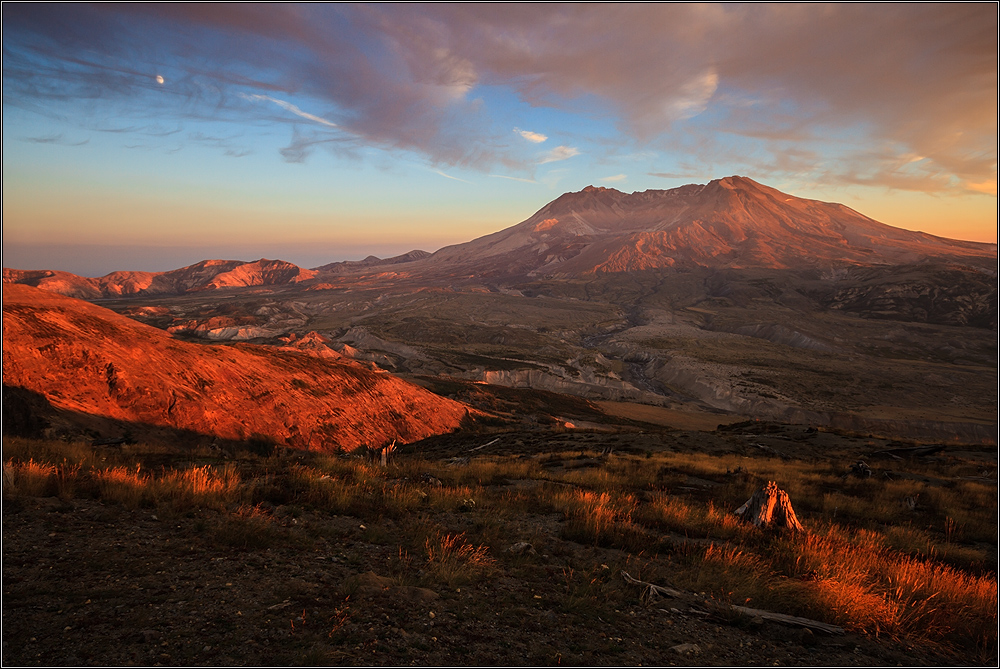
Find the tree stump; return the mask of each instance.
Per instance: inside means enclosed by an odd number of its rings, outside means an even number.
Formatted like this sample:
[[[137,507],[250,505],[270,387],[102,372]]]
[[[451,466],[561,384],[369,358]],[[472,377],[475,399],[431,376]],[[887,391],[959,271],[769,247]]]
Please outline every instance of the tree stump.
[[[764,487],[756,491],[740,508],[735,511],[736,515],[758,527],[779,527],[786,528],[796,531],[805,531],[796,516],[789,498],[786,492],[778,488],[775,482],[769,481]]]

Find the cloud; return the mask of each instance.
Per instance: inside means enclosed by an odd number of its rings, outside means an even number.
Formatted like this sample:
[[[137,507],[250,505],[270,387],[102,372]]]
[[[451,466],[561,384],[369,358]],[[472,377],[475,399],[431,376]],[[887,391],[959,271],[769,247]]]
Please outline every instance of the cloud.
[[[360,142],[354,137],[341,132],[334,132],[323,130],[302,129],[295,127],[289,144],[278,151],[287,163],[304,163],[317,148],[322,148],[340,158],[355,160],[359,159],[360,155],[358,151]]]
[[[968,190],[973,192],[996,196],[997,194],[997,182],[996,178],[992,178],[979,183],[966,182],[964,187]]]
[[[488,177],[499,178],[516,181],[527,183],[539,183],[533,179],[522,178],[502,175],[493,174],[489,174]]]
[[[995,177],[997,100],[997,15],[993,6],[928,4],[899,6],[880,4],[794,5],[739,4],[630,6],[595,5],[525,5],[503,10],[444,5],[401,10],[378,8],[389,25],[432,24],[454,53],[465,54],[485,82],[511,87],[527,104],[616,120],[620,129],[636,143],[670,151],[680,144],[689,159],[712,158],[725,152],[714,136],[721,132],[751,140],[744,149],[776,157],[773,143],[806,141],[818,159],[805,168],[815,176],[836,162],[835,171],[848,173],[853,165],[839,157],[839,149],[891,143],[900,154],[924,155],[950,184],[979,183]],[[404,48],[419,50],[421,39],[400,29],[399,40]],[[905,181],[887,179],[890,188]]]
[[[666,116],[672,120],[684,120],[692,118],[705,111],[709,101],[717,89],[719,80],[718,76],[713,67],[707,71],[693,78],[679,87],[677,96],[668,100],[665,106]]]
[[[726,156],[741,154],[762,171],[879,179],[888,187],[924,182],[961,190],[995,180],[997,117],[997,13],[990,3],[843,4],[477,5],[226,5],[204,4],[62,5],[56,13],[50,6],[15,3],[4,6],[4,105],[16,105],[39,113],[73,115],[57,104],[79,102],[114,119],[123,108],[135,116],[189,118],[260,123],[275,121],[246,102],[267,100],[303,119],[353,135],[357,142],[389,151],[414,151],[433,163],[489,172],[532,169],[510,138],[511,109],[553,109],[576,118],[609,121],[620,133],[606,138],[626,152],[641,147],[664,151],[697,165],[734,164]],[[923,156],[919,172],[900,175],[879,161],[860,166],[857,155],[867,146],[887,146],[894,157]],[[781,162],[781,153],[793,143],[812,154]],[[324,116],[313,115],[286,100],[315,103]],[[542,159],[547,162],[571,157],[553,150]],[[529,143],[542,134],[516,130]],[[488,88],[503,91],[500,96],[475,95]],[[156,73],[171,83],[158,85]]]
[[[201,132],[192,132],[187,134],[187,139],[203,145],[212,147],[221,151],[224,156],[231,157],[243,157],[254,152],[241,141],[242,136],[238,134],[229,136],[223,136],[207,135]]]
[[[458,181],[464,183],[470,183],[469,181],[456,177],[447,174],[440,170],[434,169],[432,171],[440,176],[453,180]]]
[[[336,128],[338,125],[321,117],[305,112],[292,103],[266,95],[258,94],[249,95],[244,93],[239,93],[240,97],[252,101],[269,101],[296,115],[323,125]]]
[[[545,135],[540,133],[525,130],[521,130],[515,127],[514,132],[530,142],[535,143],[540,143],[544,142],[549,138]]]
[[[42,144],[49,144],[65,146],[81,146],[88,143],[89,139],[76,142],[72,142],[65,139],[63,133],[34,137],[22,137],[18,140],[29,143]]]
[[[543,155],[537,164],[543,164],[565,160],[571,158],[580,154],[580,151],[576,148],[560,145]]]
[[[647,172],[647,175],[667,179],[685,179],[698,178],[697,175],[689,173],[661,172]]]
[[[620,174],[601,178],[600,181],[605,182],[617,182],[625,180],[628,176],[625,174]]]

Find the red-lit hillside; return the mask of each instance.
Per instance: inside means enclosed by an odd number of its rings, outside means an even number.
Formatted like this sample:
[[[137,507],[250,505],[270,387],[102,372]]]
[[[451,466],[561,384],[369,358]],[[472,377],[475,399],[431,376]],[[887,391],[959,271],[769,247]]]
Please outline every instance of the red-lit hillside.
[[[351,449],[364,444],[379,445],[394,439],[407,442],[456,429],[466,413],[465,406],[391,376],[352,363],[250,345],[210,346],[177,341],[165,332],[82,301],[20,285],[6,285],[3,292],[3,376],[5,389],[20,388],[43,397],[62,417],[75,416],[84,427],[101,432],[111,420],[131,425],[176,428],[226,440],[243,440],[256,435],[296,448]]]

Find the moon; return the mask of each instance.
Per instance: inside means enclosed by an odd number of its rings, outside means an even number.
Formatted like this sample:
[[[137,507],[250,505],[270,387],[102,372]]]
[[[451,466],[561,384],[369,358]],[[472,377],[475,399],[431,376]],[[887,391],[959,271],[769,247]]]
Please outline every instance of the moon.
[[[164,77],[161,75],[156,75],[156,77],[155,78],[158,84],[164,84]]]

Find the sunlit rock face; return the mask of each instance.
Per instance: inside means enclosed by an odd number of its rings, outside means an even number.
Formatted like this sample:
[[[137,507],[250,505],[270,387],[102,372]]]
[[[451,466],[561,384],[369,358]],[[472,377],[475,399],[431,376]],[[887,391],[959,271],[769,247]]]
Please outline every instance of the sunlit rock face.
[[[51,407],[53,415],[41,417],[69,430],[101,432],[110,421],[128,424],[139,439],[145,428],[172,428],[226,440],[265,438],[289,447],[321,450],[352,449],[364,444],[379,445],[395,439],[405,443],[455,429],[466,414],[465,406],[383,373],[323,353],[318,336],[306,338],[301,347],[318,351],[319,355],[242,344],[235,346],[209,346],[175,340],[167,333],[88,303],[26,286],[7,285],[3,293],[3,374],[5,388],[18,388],[35,394]]]

